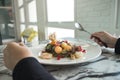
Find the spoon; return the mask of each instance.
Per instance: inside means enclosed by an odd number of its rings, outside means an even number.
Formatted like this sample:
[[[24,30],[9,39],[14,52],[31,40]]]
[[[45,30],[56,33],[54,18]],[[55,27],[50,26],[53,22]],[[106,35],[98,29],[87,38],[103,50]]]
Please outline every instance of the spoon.
[[[90,36],[91,34],[89,31],[85,30],[83,26],[79,23],[77,23],[76,21],[75,26],[79,31],[83,31],[89,34]],[[108,47],[106,43],[104,42],[99,38],[95,36],[91,36],[95,38],[100,42],[102,42],[102,44],[106,47]]]

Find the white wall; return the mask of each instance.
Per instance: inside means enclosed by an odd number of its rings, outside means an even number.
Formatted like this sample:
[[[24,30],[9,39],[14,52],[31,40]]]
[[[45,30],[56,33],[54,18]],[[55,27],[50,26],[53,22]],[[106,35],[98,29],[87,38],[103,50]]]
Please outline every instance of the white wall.
[[[118,8],[117,9],[117,15],[116,19],[117,19],[116,25],[117,31],[116,29],[117,35],[118,37],[120,34],[120,0],[118,0],[117,3],[116,3]]]
[[[92,33],[96,31],[107,31],[113,34],[113,32],[114,34],[116,30],[115,29],[115,24],[114,26],[115,22],[115,0],[75,0],[76,2],[76,8],[75,15],[76,13],[76,18],[75,18],[77,22],[80,22],[85,28],[86,29]],[[77,36],[76,34],[77,37],[86,38],[84,37],[89,38],[89,35],[85,34],[87,33],[81,32],[76,32]]]

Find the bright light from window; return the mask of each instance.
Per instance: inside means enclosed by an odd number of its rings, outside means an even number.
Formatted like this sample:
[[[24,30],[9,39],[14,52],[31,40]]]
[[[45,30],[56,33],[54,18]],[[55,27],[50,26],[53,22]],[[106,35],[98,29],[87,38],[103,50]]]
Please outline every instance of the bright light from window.
[[[25,29],[26,28],[24,24],[21,24],[20,27],[21,28],[20,30],[21,34]]]
[[[18,5],[21,6],[23,5],[23,0],[18,0]]]
[[[67,37],[74,38],[74,30],[70,29],[57,28],[48,27],[48,36],[52,33],[56,32],[54,33],[56,33],[56,38],[58,39]]]
[[[47,13],[48,17],[48,22],[62,22],[65,21],[63,22],[68,21],[74,21],[74,0],[47,0],[47,9],[48,15]]]
[[[36,7],[36,0],[33,0],[33,1],[29,3],[28,7],[29,11],[29,21],[32,22],[37,22],[37,18]]]
[[[29,27],[34,29],[34,30],[38,32],[38,26],[36,25],[29,25]]]
[[[25,22],[25,17],[24,12],[24,8],[21,8],[20,11],[20,18],[21,22]]]

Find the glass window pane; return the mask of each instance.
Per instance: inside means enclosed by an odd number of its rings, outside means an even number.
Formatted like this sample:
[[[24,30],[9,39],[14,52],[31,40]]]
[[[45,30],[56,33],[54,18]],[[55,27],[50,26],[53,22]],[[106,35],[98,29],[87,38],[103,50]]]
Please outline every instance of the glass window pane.
[[[21,8],[20,11],[20,20],[21,22],[25,22],[25,17],[24,12],[24,8]]]
[[[37,18],[36,7],[36,0],[31,1],[28,5],[29,11],[29,21],[32,22],[37,22]]]
[[[18,1],[18,5],[21,6],[23,5],[23,0],[16,0]]]
[[[21,24],[20,27],[21,32],[20,30],[21,34],[25,29],[26,28],[24,24]]]
[[[5,6],[3,7],[7,6],[11,6],[12,4],[11,0],[0,0],[0,6]]]
[[[52,33],[56,32],[54,33],[56,33],[56,38],[58,39],[68,37],[74,38],[74,30],[70,29],[57,28],[48,27],[48,36]]]
[[[48,22],[55,22],[58,21],[56,22],[69,21],[74,21],[74,0],[47,0],[47,9],[48,15],[47,13],[48,17]]]
[[[12,17],[13,16],[12,12],[12,8],[8,8],[10,9],[0,9],[0,33],[1,35],[3,40],[10,39],[15,39],[15,33],[14,29],[15,29],[14,21]]]
[[[8,39],[14,39],[15,37],[14,24],[9,23],[11,24],[7,23],[4,23],[6,24],[0,24],[0,32],[2,36],[2,38],[3,40]]]
[[[34,29],[34,30],[38,32],[38,26],[36,25],[29,25],[29,27]]]

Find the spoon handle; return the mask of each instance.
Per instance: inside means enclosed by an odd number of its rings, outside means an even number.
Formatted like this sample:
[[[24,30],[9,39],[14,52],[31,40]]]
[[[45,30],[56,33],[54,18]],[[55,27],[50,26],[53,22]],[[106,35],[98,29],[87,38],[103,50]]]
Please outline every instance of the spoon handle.
[[[103,44],[106,48],[108,47],[106,43],[104,42],[99,38],[95,36],[93,36],[93,37]]]

